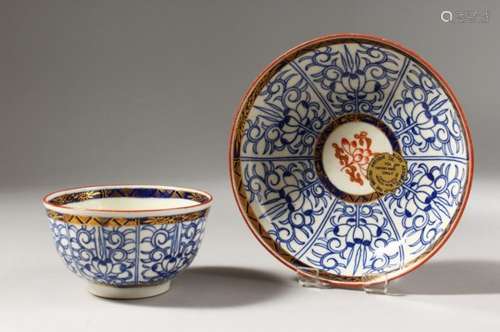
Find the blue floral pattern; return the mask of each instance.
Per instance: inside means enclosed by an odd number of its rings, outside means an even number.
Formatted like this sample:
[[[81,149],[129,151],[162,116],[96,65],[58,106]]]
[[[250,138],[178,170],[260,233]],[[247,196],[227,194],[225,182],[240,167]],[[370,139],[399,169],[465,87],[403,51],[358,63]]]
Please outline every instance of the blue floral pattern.
[[[406,251],[410,257],[414,257],[427,248],[444,232],[452,217],[452,213],[459,205],[463,192],[463,183],[465,179],[466,168],[464,164],[454,163],[433,163],[411,162],[407,180],[404,185],[394,192],[385,197],[386,205],[400,221],[400,234],[405,239]]]
[[[189,266],[196,255],[204,232],[205,222],[205,216],[200,219],[173,224],[109,227],[105,227],[69,224],[62,221],[49,219],[49,224],[57,250],[69,269],[81,277],[93,282],[119,286],[126,286],[159,283],[165,280],[172,279],[175,275]]]
[[[456,156],[466,157],[465,140],[460,122],[455,112],[453,112],[451,102],[437,83],[426,71],[415,63],[411,63],[404,79],[393,102],[384,116],[384,120],[391,125],[393,130],[400,141],[403,149],[408,155],[424,154],[429,155]]]
[[[246,155],[278,155],[283,152],[296,155],[312,155],[315,138],[327,123],[329,118],[326,109],[317,99],[316,95],[307,81],[291,68],[287,67],[277,74],[261,92],[259,97],[260,103],[254,107],[259,111],[254,118],[248,119],[245,128],[245,135],[246,139],[242,147],[242,153]]]
[[[277,245],[303,264],[340,276],[360,276],[367,273],[395,270],[417,258],[436,243],[449,227],[462,201],[469,163],[469,158],[463,126],[452,102],[434,77],[421,65],[406,55],[376,43],[349,42],[311,48],[283,64],[262,87],[244,121],[239,148],[232,157],[240,162],[241,185],[249,206],[255,213],[260,225]],[[401,152],[408,165],[408,173],[403,185],[395,191],[368,203],[350,203],[344,201],[329,191],[318,176],[315,163],[314,149],[323,130],[334,120],[342,116],[356,113],[367,114],[384,122],[394,134],[401,148]]]
[[[315,222],[316,218],[324,213],[333,200],[333,196],[328,192],[315,173],[313,163],[309,161],[289,162],[281,163],[269,161],[265,162],[258,162],[246,163],[244,167],[245,180],[245,190],[248,194],[250,203],[263,208],[259,215],[261,219],[272,220],[269,233],[276,242],[292,253],[298,252],[318,226]]]
[[[328,106],[336,116],[354,112],[364,112],[373,115],[379,114],[387,97],[398,78],[402,67],[406,65],[403,56],[389,50],[373,44],[359,44],[352,43],[348,44],[327,46],[319,48],[296,59],[292,62],[294,68],[304,76],[308,78],[320,94],[324,95]]]
[[[400,247],[396,233],[397,231],[386,216],[381,206],[375,203],[371,204],[355,205],[342,202],[335,206],[332,215],[327,218],[328,226],[313,246],[308,260],[316,266],[320,266],[329,271],[339,274],[348,272],[352,275],[357,275],[361,272],[372,272],[399,267],[404,258],[404,254]]]

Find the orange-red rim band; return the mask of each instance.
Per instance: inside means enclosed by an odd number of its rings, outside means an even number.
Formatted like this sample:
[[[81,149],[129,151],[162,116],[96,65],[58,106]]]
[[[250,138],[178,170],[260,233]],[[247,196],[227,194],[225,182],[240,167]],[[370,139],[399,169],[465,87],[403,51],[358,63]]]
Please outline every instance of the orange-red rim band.
[[[365,34],[343,33],[322,36],[305,42],[287,51],[272,61],[254,80],[241,99],[238,107],[233,116],[232,127],[229,137],[228,152],[229,174],[231,183],[231,187],[239,209],[247,225],[255,237],[264,247],[270,253],[287,267],[297,272],[304,273],[297,268],[294,264],[286,260],[266,244],[257,231],[252,225],[242,207],[242,203],[239,198],[234,175],[233,155],[235,138],[239,117],[244,107],[249,96],[260,82],[264,76],[291,55],[303,49],[325,42],[334,42],[346,39],[352,39],[376,43],[390,47],[408,56],[423,66],[426,70],[432,74],[451,101],[460,119],[464,131],[468,155],[467,173],[467,177],[461,202],[454,216],[450,222],[450,227],[439,241],[433,248],[414,264],[400,270],[393,272],[389,275],[388,280],[399,278],[411,272],[421,266],[437,253],[447,241],[456,228],[462,216],[469,197],[472,183],[474,166],[474,153],[471,136],[471,132],[464,112],[457,98],[450,85],[438,71],[427,61],[413,51],[396,42],[381,37]],[[367,282],[359,281],[347,281],[333,280],[323,277],[319,277],[323,281],[329,283],[335,286],[360,288]]]

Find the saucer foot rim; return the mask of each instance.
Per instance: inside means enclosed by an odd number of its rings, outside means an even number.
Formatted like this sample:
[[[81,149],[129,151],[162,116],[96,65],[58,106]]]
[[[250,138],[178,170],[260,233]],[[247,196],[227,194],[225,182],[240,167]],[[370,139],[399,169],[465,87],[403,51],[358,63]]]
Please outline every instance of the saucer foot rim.
[[[152,297],[167,292],[170,288],[171,281],[170,280],[163,283],[155,285],[149,286],[125,287],[117,287],[94,283],[88,283],[87,290],[92,294],[99,297],[113,299],[136,299]]]

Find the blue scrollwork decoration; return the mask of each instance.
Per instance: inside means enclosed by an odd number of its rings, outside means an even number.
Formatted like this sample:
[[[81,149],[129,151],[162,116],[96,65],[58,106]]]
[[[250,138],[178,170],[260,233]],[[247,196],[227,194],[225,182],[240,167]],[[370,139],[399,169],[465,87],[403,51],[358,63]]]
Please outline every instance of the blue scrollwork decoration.
[[[199,219],[171,224],[151,225],[143,224],[136,226],[103,227],[71,224],[56,220],[49,219],[49,224],[57,251],[71,271],[92,282],[118,286],[128,286],[159,283],[171,279],[190,265],[197,253],[204,233],[205,217]]]
[[[244,120],[240,149],[235,156],[240,165],[241,185],[249,207],[255,212],[261,226],[276,244],[300,262],[338,276],[359,276],[368,273],[396,270],[408,264],[433,247],[450,226],[463,199],[469,165],[469,155],[463,123],[452,101],[436,78],[412,57],[378,43],[348,41],[309,49],[286,61],[263,85]],[[408,162],[408,171],[403,184],[396,190],[372,201],[359,203],[346,201],[327,189],[318,173],[318,166],[322,167],[314,150],[328,125],[340,117],[358,113],[370,116],[386,125],[399,144],[403,158]]]

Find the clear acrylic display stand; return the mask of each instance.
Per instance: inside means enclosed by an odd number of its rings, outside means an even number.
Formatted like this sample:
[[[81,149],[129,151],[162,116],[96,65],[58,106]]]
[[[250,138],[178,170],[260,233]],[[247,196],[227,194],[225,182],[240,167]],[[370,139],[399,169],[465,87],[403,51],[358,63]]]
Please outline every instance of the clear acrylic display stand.
[[[342,288],[333,285],[319,279],[320,270],[310,267],[299,267],[297,271],[297,279],[298,283],[301,287],[323,289],[327,289]],[[366,274],[361,277],[364,285],[361,289],[363,289],[365,293],[369,294],[390,295],[397,295],[397,294],[389,292],[389,282],[387,274],[383,273],[379,273],[375,274]]]

